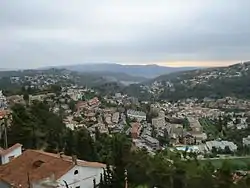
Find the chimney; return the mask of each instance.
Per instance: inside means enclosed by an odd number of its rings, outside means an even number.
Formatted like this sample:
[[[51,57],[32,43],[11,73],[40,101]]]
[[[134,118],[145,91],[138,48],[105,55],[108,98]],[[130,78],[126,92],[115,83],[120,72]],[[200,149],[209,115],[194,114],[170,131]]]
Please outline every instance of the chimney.
[[[59,154],[60,158],[63,158],[64,152],[60,152]]]
[[[74,165],[77,165],[77,156],[76,155],[72,155],[72,161]]]

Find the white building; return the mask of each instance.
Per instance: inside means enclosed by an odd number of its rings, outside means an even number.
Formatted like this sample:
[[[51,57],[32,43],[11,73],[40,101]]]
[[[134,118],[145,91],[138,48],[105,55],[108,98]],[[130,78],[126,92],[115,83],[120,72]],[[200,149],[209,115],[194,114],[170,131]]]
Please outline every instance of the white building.
[[[211,141],[207,141],[206,144],[206,148],[208,151],[212,151],[213,146],[214,147],[217,149],[219,149],[224,150],[226,146],[227,148],[228,146],[231,151],[236,151],[237,149],[237,145],[232,142],[228,141],[218,141],[215,140]]]
[[[128,117],[133,119],[134,118],[138,120],[139,121],[146,120],[146,113],[142,112],[142,111],[128,110],[127,113]]]
[[[243,145],[245,146],[249,146],[250,144],[250,135],[248,135],[248,137],[242,139]]]
[[[142,138],[145,143],[145,144],[154,149],[154,150],[159,149],[159,141],[156,139],[150,136],[146,135],[145,134]]]
[[[37,150],[27,150],[14,160],[4,165],[0,166],[0,188],[18,187],[27,188],[34,184],[38,187],[41,188],[41,181],[45,181],[46,178],[48,184],[49,178],[54,179],[53,183],[54,187],[66,188],[66,184],[71,188],[93,188],[93,181],[95,178],[97,185],[100,180],[100,175],[105,167],[105,164],[94,162],[90,162],[79,160],[75,157],[71,157],[60,154],[54,154],[41,151]]]
[[[112,116],[112,122],[117,124],[119,121],[119,112],[115,112]]]
[[[153,118],[152,121],[152,125],[157,128],[164,127],[165,127],[166,123],[165,121],[165,117],[156,117],[158,118]]]
[[[5,164],[9,162],[15,158],[21,155],[22,153],[22,145],[17,143],[17,144],[14,145],[7,149],[0,148],[0,155],[1,159],[0,163],[3,164]]]
[[[1,89],[0,91],[0,109],[6,109],[7,107],[7,100],[5,96],[3,94]]]

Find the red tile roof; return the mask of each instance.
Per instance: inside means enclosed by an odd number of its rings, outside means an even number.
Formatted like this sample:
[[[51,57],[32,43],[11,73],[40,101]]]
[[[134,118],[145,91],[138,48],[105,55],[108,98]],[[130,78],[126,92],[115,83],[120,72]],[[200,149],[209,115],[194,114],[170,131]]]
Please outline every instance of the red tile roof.
[[[10,162],[1,166],[0,167],[0,179],[10,184],[14,184],[16,186],[22,185],[22,188],[28,187],[28,173],[30,182],[38,181],[42,179],[50,176],[53,174],[55,177],[55,179],[58,179],[66,173],[76,165],[72,162],[72,158],[68,156],[61,156],[61,158],[59,154],[54,154],[41,151],[37,150],[26,150],[22,155],[14,159]],[[106,166],[100,163],[77,160],[78,165],[83,166],[97,168],[101,168]]]
[[[5,110],[0,110],[0,119],[1,119],[9,113]]]
[[[139,124],[141,123],[136,122],[134,123],[132,123],[131,126],[132,126],[131,133],[137,133],[141,125]]]
[[[89,100],[88,103],[88,104],[92,106],[93,105],[95,105],[99,103],[99,99],[97,97],[93,97],[95,98]]]

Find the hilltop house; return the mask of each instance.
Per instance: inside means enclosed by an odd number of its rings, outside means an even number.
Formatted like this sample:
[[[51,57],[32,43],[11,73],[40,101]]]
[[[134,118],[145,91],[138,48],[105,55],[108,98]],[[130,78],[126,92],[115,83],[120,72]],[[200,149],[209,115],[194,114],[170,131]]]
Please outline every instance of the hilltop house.
[[[70,157],[62,154],[53,154],[38,150],[27,150],[19,156],[8,163],[0,166],[0,188],[26,188],[35,187],[32,185],[41,185],[42,183],[46,183],[54,186],[51,187],[66,187],[66,183],[70,188],[93,188],[93,180],[94,178],[98,184],[100,179],[100,174],[105,166],[105,164],[94,162],[90,162],[79,160],[74,156]],[[40,188],[45,186],[34,186]]]

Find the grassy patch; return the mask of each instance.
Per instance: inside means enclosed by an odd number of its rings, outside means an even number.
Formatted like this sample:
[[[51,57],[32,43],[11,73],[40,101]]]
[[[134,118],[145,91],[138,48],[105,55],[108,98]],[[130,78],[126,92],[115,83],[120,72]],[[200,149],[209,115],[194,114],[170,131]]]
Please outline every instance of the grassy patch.
[[[199,121],[201,125],[203,128],[204,132],[208,135],[208,139],[216,139],[218,137],[219,133],[216,127],[216,124],[212,121],[207,118],[199,118]]]
[[[233,169],[236,170],[250,170],[250,156],[246,156],[248,157],[240,158],[232,158],[216,159],[210,159],[200,160],[201,165],[202,164],[205,164],[209,162],[211,162],[215,167],[216,168],[220,168],[222,165],[224,161],[228,161],[232,166]]]

